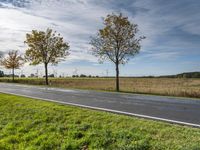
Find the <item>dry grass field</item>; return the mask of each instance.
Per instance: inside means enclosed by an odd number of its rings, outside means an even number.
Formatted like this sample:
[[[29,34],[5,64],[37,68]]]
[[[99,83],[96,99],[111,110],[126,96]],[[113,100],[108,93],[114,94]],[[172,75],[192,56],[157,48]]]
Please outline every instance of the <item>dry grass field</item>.
[[[200,98],[200,79],[190,78],[191,79],[185,78],[120,78],[120,90],[123,92],[141,93],[146,94],[150,94],[163,95],[172,96],[193,97]],[[51,86],[58,87],[67,88],[82,89],[101,90],[110,91],[114,91],[115,89],[115,79],[113,78],[50,78],[50,82]],[[16,83],[28,84],[39,85],[44,85],[44,79],[26,78],[20,78],[15,80]],[[11,79],[7,78],[0,78],[0,82],[11,82]]]

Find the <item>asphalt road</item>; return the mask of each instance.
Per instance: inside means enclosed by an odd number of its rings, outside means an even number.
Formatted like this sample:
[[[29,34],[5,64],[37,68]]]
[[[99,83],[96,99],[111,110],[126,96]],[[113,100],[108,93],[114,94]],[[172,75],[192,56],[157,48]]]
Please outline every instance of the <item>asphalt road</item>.
[[[18,95],[35,98],[51,101],[59,102],[60,103],[78,106],[101,110],[117,113],[152,119],[170,122],[179,124],[188,125],[196,127],[200,127],[200,99],[175,98],[169,97],[156,96],[133,94],[118,93],[104,92],[100,92],[84,90],[72,90],[56,88],[51,88],[35,86],[31,86],[16,84],[0,83],[0,92],[4,93],[8,93]]]

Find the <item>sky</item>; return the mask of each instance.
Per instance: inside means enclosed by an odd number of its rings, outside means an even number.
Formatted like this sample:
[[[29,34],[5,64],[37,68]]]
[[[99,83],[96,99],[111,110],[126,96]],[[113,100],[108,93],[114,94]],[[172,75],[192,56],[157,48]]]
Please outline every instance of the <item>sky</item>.
[[[22,55],[28,47],[24,43],[26,33],[30,33],[33,29],[40,30],[45,30],[49,27],[58,32],[63,36],[65,41],[69,43],[70,47],[70,54],[65,61],[61,62],[56,66],[49,66],[49,73],[53,73],[57,75],[71,76],[73,74],[80,74],[105,76],[108,75],[110,76],[115,75],[115,67],[111,62],[107,61],[102,64],[99,63],[97,58],[91,55],[90,51],[91,47],[89,43],[92,36],[96,35],[98,29],[103,28],[103,18],[108,14],[121,12],[128,17],[131,22],[137,24],[140,30],[139,34],[147,36],[141,43],[142,46],[139,54],[137,55],[126,64],[120,66],[120,76],[133,76],[164,75],[175,74],[185,72],[200,71],[200,0],[141,0],[90,0],[0,0],[0,51],[6,53],[11,50],[19,50]],[[42,64],[37,66],[30,66],[26,64],[21,69],[16,71],[19,74],[28,74],[38,72],[40,76],[44,74],[44,68]],[[0,69],[10,74],[10,70],[6,70],[3,68]]]

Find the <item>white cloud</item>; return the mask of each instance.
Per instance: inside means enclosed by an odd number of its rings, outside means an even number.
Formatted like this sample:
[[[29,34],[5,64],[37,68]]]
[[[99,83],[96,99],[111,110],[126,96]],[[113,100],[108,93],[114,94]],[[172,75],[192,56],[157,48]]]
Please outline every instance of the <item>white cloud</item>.
[[[130,19],[139,25],[140,33],[148,38],[142,42],[142,53],[152,60],[175,58],[186,53],[196,52],[196,50],[200,45],[196,42],[185,39],[176,33],[173,29],[177,27],[182,31],[187,33],[190,35],[200,36],[199,19],[200,11],[198,11],[198,6],[191,2],[187,6],[185,1],[167,2],[163,1],[163,5],[160,1],[148,0],[137,0],[133,1],[129,0],[121,1],[105,1],[85,0],[29,0],[29,4],[21,5],[26,7],[17,7],[20,5],[0,2],[0,32],[1,30],[0,39],[1,51],[7,51],[13,49],[19,49],[24,53],[25,47],[23,42],[25,39],[25,34],[33,29],[38,29],[45,30],[48,26],[58,31],[70,45],[71,49],[71,55],[66,60],[67,64],[72,64],[73,62],[86,61],[96,64],[98,59],[88,53],[90,47],[89,43],[90,37],[96,33],[98,28],[102,27],[102,17],[114,11],[122,10],[126,14],[128,15]],[[30,73],[34,67],[26,67],[23,69],[28,69]],[[187,52],[188,48],[192,48],[193,51]],[[59,70],[62,70],[62,67],[58,66]],[[169,34],[175,32],[173,35],[169,35]],[[93,68],[95,71],[95,67],[93,64]],[[129,63],[134,65],[134,62]]]

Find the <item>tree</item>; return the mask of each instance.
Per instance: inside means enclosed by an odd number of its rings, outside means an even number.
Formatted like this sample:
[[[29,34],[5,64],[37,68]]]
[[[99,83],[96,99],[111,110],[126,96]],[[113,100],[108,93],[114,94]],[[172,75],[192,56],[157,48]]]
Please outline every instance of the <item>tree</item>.
[[[7,69],[12,69],[12,80],[14,81],[15,74],[13,73],[15,73],[15,69],[18,69],[24,64],[23,59],[21,56],[22,55],[19,55],[17,50],[12,50],[14,51],[9,51],[8,56],[2,59],[1,61],[1,65],[5,67]]]
[[[4,77],[4,72],[0,70],[0,77]]]
[[[142,36],[136,37],[136,35],[138,32],[138,25],[136,24],[131,23],[128,19],[128,17],[124,17],[121,12],[120,14],[115,14],[107,15],[107,16],[104,20],[103,25],[104,23],[104,28],[99,30],[96,36],[92,38],[90,43],[92,46],[92,54],[99,58],[100,62],[102,62],[105,60],[109,60],[115,64],[116,72],[116,91],[119,91],[119,65],[127,63],[130,58],[134,56],[138,53],[141,47],[140,45],[140,41],[146,37]]]
[[[29,48],[26,51],[25,56],[26,60],[31,62],[30,65],[37,65],[43,63],[45,68],[45,77],[46,85],[48,85],[48,64],[50,63],[53,65],[59,64],[57,63],[65,59],[65,57],[69,55],[69,51],[68,53],[69,48],[69,44],[65,42],[64,43],[63,37],[62,37],[54,31],[53,30],[48,28],[45,32],[43,31],[32,30],[32,33],[30,34],[26,34],[26,39],[25,43],[27,44]]]
[[[3,56],[3,52],[0,51],[0,60]]]
[[[25,78],[27,76],[23,74],[22,73],[20,77],[23,78]]]

